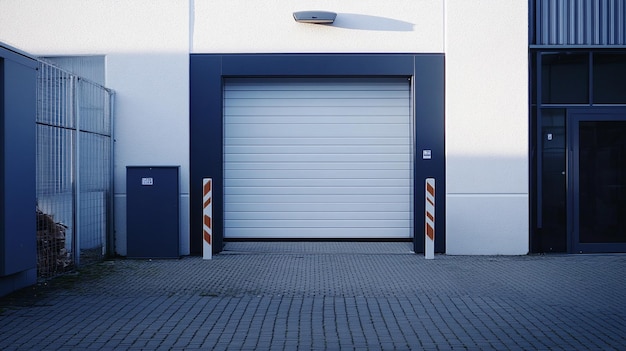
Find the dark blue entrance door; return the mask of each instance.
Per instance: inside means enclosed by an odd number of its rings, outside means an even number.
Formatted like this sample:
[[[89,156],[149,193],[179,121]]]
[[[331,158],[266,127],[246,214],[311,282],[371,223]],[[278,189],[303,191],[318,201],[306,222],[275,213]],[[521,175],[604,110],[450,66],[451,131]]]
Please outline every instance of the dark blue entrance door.
[[[568,115],[570,156],[569,179],[569,213],[570,252],[626,252],[626,109],[602,109],[600,110],[583,110],[571,111]]]

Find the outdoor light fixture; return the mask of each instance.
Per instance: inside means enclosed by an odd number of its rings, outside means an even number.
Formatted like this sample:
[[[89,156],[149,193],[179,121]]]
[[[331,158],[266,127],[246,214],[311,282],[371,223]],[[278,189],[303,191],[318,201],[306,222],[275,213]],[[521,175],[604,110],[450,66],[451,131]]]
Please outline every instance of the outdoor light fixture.
[[[326,24],[332,24],[336,18],[337,14],[333,12],[321,11],[300,11],[298,12],[294,12],[293,16],[296,22],[303,23]]]

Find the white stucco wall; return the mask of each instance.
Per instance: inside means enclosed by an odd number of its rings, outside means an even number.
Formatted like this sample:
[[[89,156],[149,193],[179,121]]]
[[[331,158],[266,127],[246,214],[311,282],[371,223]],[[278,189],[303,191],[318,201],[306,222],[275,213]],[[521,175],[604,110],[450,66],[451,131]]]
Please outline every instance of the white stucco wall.
[[[391,3],[372,0],[349,0],[343,1],[321,0],[277,0],[267,1],[262,4],[241,0],[218,0],[206,1],[196,0],[192,2],[195,15],[192,34],[193,52],[200,53],[271,53],[348,52],[443,52],[443,2],[428,0],[402,0]],[[323,10],[338,13],[333,26],[296,23],[292,15],[294,11]]]
[[[524,254],[528,252],[528,90],[528,71],[527,54],[528,48],[527,1],[483,0],[479,1],[447,0],[446,5],[445,49],[446,61],[446,182],[447,187],[446,250],[447,254]]]
[[[241,0],[0,0],[0,41],[36,55],[106,55],[106,85],[116,91],[115,129],[116,251],[123,256],[126,252],[125,168],[129,165],[181,165],[181,254],[189,253],[189,130],[188,53],[296,53],[368,52],[446,53],[447,253],[452,254],[522,254],[528,252],[527,61],[527,2],[492,0],[399,0],[392,3],[373,0],[347,0],[339,2],[328,0],[270,0],[262,4]],[[291,13],[301,10],[325,10],[339,13],[333,26],[295,23]]]

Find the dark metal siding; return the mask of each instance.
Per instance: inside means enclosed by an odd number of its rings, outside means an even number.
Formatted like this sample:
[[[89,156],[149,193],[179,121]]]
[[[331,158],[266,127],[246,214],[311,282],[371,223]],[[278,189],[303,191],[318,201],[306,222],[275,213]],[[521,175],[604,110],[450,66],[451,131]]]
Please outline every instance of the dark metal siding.
[[[11,278],[7,281],[3,277],[35,270],[37,266],[36,257],[36,222],[35,213],[36,207],[35,184],[35,130],[37,61],[0,46],[0,63],[2,67],[0,77],[1,93],[0,102],[0,169],[2,173],[0,185],[0,295],[12,290],[12,285],[22,287],[36,282],[27,277],[26,281],[17,281]]]
[[[531,0],[530,9],[534,9],[534,27],[534,38],[531,36],[531,45],[545,46],[550,45],[605,46],[626,45],[626,1],[622,0]]]

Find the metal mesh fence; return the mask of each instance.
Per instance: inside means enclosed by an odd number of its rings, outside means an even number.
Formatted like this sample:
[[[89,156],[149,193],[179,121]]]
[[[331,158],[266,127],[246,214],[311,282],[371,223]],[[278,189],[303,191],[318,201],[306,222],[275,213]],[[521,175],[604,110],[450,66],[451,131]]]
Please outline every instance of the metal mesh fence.
[[[72,269],[80,264],[100,260],[107,254],[112,222],[112,91],[90,81],[83,79],[43,61],[40,64],[38,79],[37,140],[37,219],[38,277],[50,277]]]

